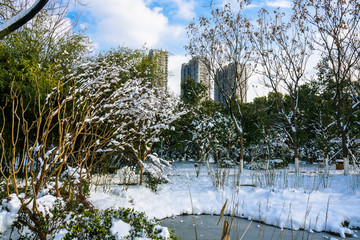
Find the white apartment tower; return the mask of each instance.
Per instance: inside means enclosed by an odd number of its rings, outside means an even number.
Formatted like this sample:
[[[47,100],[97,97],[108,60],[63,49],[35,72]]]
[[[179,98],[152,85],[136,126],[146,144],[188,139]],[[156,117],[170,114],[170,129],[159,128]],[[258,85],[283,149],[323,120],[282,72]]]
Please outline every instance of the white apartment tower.
[[[164,50],[155,49],[151,49],[149,53],[149,57],[150,57],[153,63],[155,68],[154,71],[155,77],[153,81],[153,84],[158,87],[165,87],[167,90],[168,74],[168,52]]]
[[[219,102],[226,103],[225,98],[220,90],[220,88],[226,93],[225,95],[231,96],[233,91],[237,91],[235,93],[240,101],[244,103],[246,102],[246,90],[247,86],[246,77],[245,64],[240,64],[231,63],[220,70],[219,68],[216,73],[216,78],[214,86],[214,100]]]
[[[210,89],[211,85],[210,76],[209,72],[205,63],[205,60],[200,57],[194,57],[187,63],[182,64],[181,71],[181,85],[191,78],[197,83],[201,83],[207,87],[207,93],[205,98],[210,98],[211,94],[210,93]],[[183,98],[184,92],[184,90],[182,86],[181,88],[181,98]]]

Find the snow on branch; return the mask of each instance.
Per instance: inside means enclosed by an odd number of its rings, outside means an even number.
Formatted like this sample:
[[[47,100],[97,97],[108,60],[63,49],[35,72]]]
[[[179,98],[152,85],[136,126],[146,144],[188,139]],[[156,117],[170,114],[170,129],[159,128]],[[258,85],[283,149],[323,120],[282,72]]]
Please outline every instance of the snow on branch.
[[[37,0],[31,7],[25,10],[24,10],[7,21],[5,23],[0,25],[0,39],[4,38],[7,35],[13,32],[25,24],[30,20],[46,5],[49,0]]]

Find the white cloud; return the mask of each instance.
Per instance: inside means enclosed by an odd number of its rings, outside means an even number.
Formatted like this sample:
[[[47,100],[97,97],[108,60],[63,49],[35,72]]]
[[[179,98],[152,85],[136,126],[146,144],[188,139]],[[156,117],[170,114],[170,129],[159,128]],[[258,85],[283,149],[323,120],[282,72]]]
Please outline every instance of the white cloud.
[[[177,17],[183,19],[189,20],[193,19],[196,15],[195,10],[195,1],[191,0],[190,1],[182,0],[174,0],[177,5],[178,8]]]
[[[245,9],[248,9],[259,8],[263,6],[263,4],[250,4],[246,6]]]
[[[240,10],[240,7],[239,0],[222,0],[222,4],[219,6],[223,7],[225,4],[230,3],[233,11],[236,12]],[[249,4],[244,6],[244,9],[252,9],[264,7],[265,4],[262,2],[256,2],[254,1]]]
[[[168,63],[168,69],[171,75],[170,75],[168,83],[168,87],[169,91],[173,93],[177,96],[181,95],[180,94],[180,90],[181,72],[181,65],[184,63],[188,62],[190,58],[182,55],[176,55],[172,56],[169,56]]]
[[[173,16],[177,19],[188,20],[192,20],[195,16],[196,18],[196,7],[199,3],[199,1],[191,0],[143,0],[145,1],[149,4],[154,3],[165,6],[167,7],[164,8],[168,10],[167,14],[169,14]]]
[[[286,0],[277,0],[273,1],[267,1],[267,5],[271,7],[276,7],[287,8],[291,8],[292,6],[291,2]]]
[[[100,49],[106,49],[110,47],[124,46],[134,48],[140,48],[144,46],[151,48],[159,48],[171,51],[175,46],[175,53],[178,54],[180,46],[185,45],[186,35],[185,26],[170,22],[163,6],[159,7],[149,8],[153,1],[149,0],[89,0],[86,10],[85,8],[90,38],[98,45]],[[192,16],[191,9],[192,2],[187,2],[184,0],[170,0],[184,3],[183,9],[178,12],[182,12],[184,17]]]
[[[153,47],[159,43],[161,37],[170,31],[168,31],[169,26],[167,17],[162,12],[161,8],[150,9],[143,0],[90,0],[88,10],[90,13],[92,20],[96,25],[91,36],[94,41],[98,42],[100,46],[113,46],[124,45],[129,47],[138,48],[142,47],[146,42],[146,46]]]

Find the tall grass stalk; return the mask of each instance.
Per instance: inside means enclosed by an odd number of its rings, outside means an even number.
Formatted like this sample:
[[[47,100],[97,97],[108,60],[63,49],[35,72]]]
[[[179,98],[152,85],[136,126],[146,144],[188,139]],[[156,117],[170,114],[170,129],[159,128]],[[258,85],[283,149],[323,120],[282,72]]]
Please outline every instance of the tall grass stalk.
[[[189,180],[189,176],[187,175],[188,186],[190,199],[191,204],[192,212],[194,223],[195,235],[195,239],[197,240],[198,238],[197,230],[196,226],[196,222],[195,217],[193,203],[191,193]]]
[[[206,166],[208,173],[208,174],[214,186],[220,189],[224,189],[225,185],[226,187],[228,183],[229,169],[222,169],[217,163],[216,167],[211,167],[208,161],[206,162]]]
[[[241,223],[238,218],[235,218],[235,216],[240,216],[239,203],[239,191],[238,187],[236,192],[235,190],[233,194],[232,194],[231,217],[230,221],[230,225],[229,234],[231,231],[232,235],[232,239],[236,240],[239,239],[240,236],[239,235]],[[234,221],[235,219],[235,223]]]
[[[259,233],[257,239],[259,239],[264,239],[265,235],[264,237],[266,226],[267,225],[263,224],[260,226]],[[270,193],[267,198],[266,204],[265,215],[264,223],[268,222],[267,221],[268,211],[269,213],[269,209]],[[262,222],[261,215],[259,217],[259,221]],[[262,234],[262,238],[261,237],[261,232]]]
[[[332,180],[331,175],[320,172],[304,172],[299,174],[295,174],[286,170],[264,170],[250,173],[250,178],[253,185],[260,188],[264,188],[269,187],[275,189],[281,190],[290,189],[303,189],[308,192],[318,191],[322,187],[327,188],[331,186]],[[352,181],[360,183],[360,181]]]
[[[318,239],[311,235],[311,231],[316,228],[319,219],[320,213],[316,216],[315,223],[308,219],[312,209],[311,202],[311,193],[308,196],[304,218],[299,228],[301,231],[295,231],[294,228],[294,220],[292,214],[292,209],[293,205],[290,201],[288,208],[287,219],[285,223],[279,224],[287,204],[284,203],[277,221],[277,226],[281,226],[282,231],[278,232],[277,228],[274,228],[272,233],[265,233],[267,214],[268,210],[264,212],[261,211],[262,207],[262,202],[259,202],[258,213],[255,214],[247,225],[245,229],[241,230],[240,226],[242,222],[235,217],[235,213],[239,214],[238,204],[229,204],[226,201],[221,211],[218,226],[222,218],[225,218],[221,229],[219,239],[221,240],[230,239],[230,234],[232,240],[244,239],[249,239],[246,234],[254,222],[255,219],[261,223],[257,235],[256,240],[267,240],[280,239],[303,240]],[[329,206],[330,204],[330,197],[327,204],[325,224],[324,238],[328,238],[326,236]],[[226,216],[226,211],[225,209],[227,205],[232,208],[232,212],[231,216]],[[266,209],[270,208],[269,197],[266,204]]]
[[[277,220],[277,224],[279,227],[280,223],[280,219],[284,210],[285,206],[285,203],[284,203],[279,216]],[[272,240],[275,234],[276,229],[274,228],[271,238]]]
[[[325,221],[325,225],[324,232],[326,235],[327,229],[327,224],[328,218],[328,214],[330,202],[330,196],[329,196],[327,204],[326,212]]]
[[[302,225],[301,224],[300,229],[304,229],[305,230],[306,228],[306,223],[312,207],[311,208],[310,202],[310,198],[311,194],[309,194],[308,197],[306,207],[304,219]],[[304,230],[303,232],[302,239],[304,239],[305,232]],[[297,232],[296,237],[297,240],[300,232]],[[311,229],[311,225],[309,220],[309,230]]]
[[[245,230],[240,239],[241,240],[243,239],[245,235],[252,223],[254,219],[254,217],[253,217]]]

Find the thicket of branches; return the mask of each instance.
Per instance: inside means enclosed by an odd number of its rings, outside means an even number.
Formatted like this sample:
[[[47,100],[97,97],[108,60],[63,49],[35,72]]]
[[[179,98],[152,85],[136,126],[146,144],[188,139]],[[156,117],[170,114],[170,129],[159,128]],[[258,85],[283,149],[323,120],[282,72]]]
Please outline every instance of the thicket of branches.
[[[221,93],[239,135],[240,167],[245,155],[245,146],[257,137],[250,136],[253,128],[246,123],[249,115],[253,116],[254,112],[246,112],[250,109],[257,112],[259,107],[266,111],[270,106],[276,113],[271,120],[258,119],[256,134],[269,140],[270,135],[285,135],[286,143],[291,149],[291,161],[295,161],[295,170],[299,173],[299,151],[312,141],[317,144],[325,159],[329,158],[329,143],[341,139],[341,155],[334,154],[344,159],[345,174],[349,174],[349,151],[355,164],[356,158],[350,144],[354,145],[354,134],[359,128],[358,114],[360,107],[358,86],[359,46],[359,1],[339,1],[325,0],[320,2],[310,1],[293,1],[293,9],[285,13],[278,9],[271,12],[260,8],[256,22],[246,16],[246,10],[252,1],[239,1],[233,4],[228,3],[221,7],[210,5],[210,15],[200,17],[188,25],[189,44],[185,47],[190,55],[203,60]],[[265,85],[273,92],[269,95],[270,103],[261,106],[265,98],[254,101],[255,106],[242,104],[246,83],[254,73],[262,75]],[[314,52],[322,56],[322,62],[318,66],[318,75],[310,81],[308,61]],[[235,66],[225,78],[223,73],[229,72],[230,65]],[[313,107],[314,112],[309,111],[308,107]],[[330,107],[335,111],[329,111]]]
[[[60,197],[70,198],[78,183],[89,179],[93,168],[100,164],[104,169],[109,164],[116,164],[124,158],[140,167],[140,185],[142,181],[143,168],[154,143],[158,141],[158,136],[162,130],[168,128],[170,123],[179,116],[175,113],[176,101],[169,97],[164,88],[154,88],[146,77],[140,78],[136,68],[136,59],[125,51],[120,55],[124,64],[114,61],[114,52],[98,58],[74,61],[68,69],[68,74],[58,81],[58,85],[47,95],[44,104],[40,104],[41,96],[39,89],[35,97],[39,103],[34,115],[36,119],[29,121],[26,116],[30,104],[24,102],[22,97],[17,88],[12,84],[10,94],[11,100],[7,106],[1,107],[2,115],[0,138],[0,145],[1,155],[0,159],[1,167],[0,171],[6,187],[6,195],[9,201],[14,192],[21,200],[21,210],[31,221],[21,223],[37,233],[40,238],[45,239],[46,235],[38,216],[42,216],[42,212],[38,210],[37,199],[40,192],[54,182],[55,196]],[[5,136],[5,131],[10,128],[10,136]],[[10,112],[12,116],[8,119],[4,112]]]

